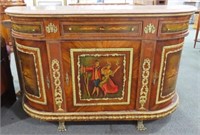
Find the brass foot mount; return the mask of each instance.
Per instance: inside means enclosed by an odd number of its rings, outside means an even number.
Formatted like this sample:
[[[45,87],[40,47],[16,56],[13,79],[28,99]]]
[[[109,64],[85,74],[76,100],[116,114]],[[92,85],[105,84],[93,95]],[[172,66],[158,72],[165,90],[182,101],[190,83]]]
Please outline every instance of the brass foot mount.
[[[67,131],[66,127],[65,126],[65,122],[63,121],[59,121],[58,131],[63,132]]]
[[[137,121],[137,130],[141,131],[145,131],[147,129],[144,125],[143,121]]]

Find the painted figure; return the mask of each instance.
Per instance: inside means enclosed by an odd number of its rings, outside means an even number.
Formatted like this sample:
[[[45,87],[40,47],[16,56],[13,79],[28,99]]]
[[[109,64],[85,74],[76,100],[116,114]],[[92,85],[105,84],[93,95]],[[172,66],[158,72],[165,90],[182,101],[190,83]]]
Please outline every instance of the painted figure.
[[[99,91],[100,87],[99,89],[99,84],[101,80],[101,71],[100,64],[98,60],[96,60],[94,66],[90,67],[85,67],[85,72],[92,72],[92,76],[91,80],[93,81],[94,85],[93,92],[92,90],[92,94],[93,96],[96,92],[97,97],[99,95]]]
[[[119,90],[118,86],[114,84],[114,83],[110,77],[113,76],[114,76],[114,75],[120,67],[121,66],[117,66],[117,67],[113,72],[111,69],[111,64],[109,63],[101,69],[101,74],[103,75],[102,80],[99,85],[103,91],[104,92],[104,96],[106,96],[107,93],[113,94],[118,92]]]

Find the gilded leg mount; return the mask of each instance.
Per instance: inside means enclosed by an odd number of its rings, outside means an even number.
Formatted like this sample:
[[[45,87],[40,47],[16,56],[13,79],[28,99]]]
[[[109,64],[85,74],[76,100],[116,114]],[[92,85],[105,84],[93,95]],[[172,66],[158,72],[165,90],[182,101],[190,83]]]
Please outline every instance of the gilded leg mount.
[[[147,129],[144,125],[143,121],[137,121],[137,129],[140,131],[145,131]]]
[[[65,122],[63,121],[59,121],[58,131],[62,132],[66,131]]]

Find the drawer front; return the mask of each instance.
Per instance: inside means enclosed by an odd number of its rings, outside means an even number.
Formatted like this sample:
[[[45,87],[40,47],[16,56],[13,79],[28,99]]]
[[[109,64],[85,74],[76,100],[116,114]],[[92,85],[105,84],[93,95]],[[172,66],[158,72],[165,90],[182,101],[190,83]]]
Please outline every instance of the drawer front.
[[[163,23],[161,29],[161,33],[171,33],[178,32],[182,32],[188,29],[188,22],[180,22],[182,23],[178,22],[179,23],[175,22],[177,23]]]
[[[159,29],[158,36],[161,37],[175,37],[179,36],[183,34],[187,34],[189,25],[188,21],[174,21],[170,20],[172,21],[160,21],[159,25]]]
[[[16,23],[12,24],[12,29],[17,32],[25,33],[34,34],[41,34],[42,32],[42,30],[41,25],[37,25],[25,24],[14,24]]]
[[[43,24],[42,22],[28,22],[24,21],[22,22],[20,21],[18,22],[19,21],[12,23],[12,33],[14,37],[22,38],[23,39],[28,38],[32,38],[34,37],[35,39],[46,36],[44,35],[44,31]]]
[[[116,38],[118,39],[124,37],[137,37],[141,36],[142,26],[142,21],[123,22],[117,22],[119,21],[113,22],[114,21],[105,23],[103,22],[88,22],[81,24],[83,23],[76,21],[78,22],[73,23],[69,22],[61,22],[60,25],[62,30],[61,31],[61,36],[68,38],[88,39],[93,38],[91,39],[98,38]],[[79,35],[77,38],[77,34]]]
[[[34,24],[21,24],[13,23],[12,25],[12,29],[17,32],[25,33],[30,34],[42,34],[42,27],[40,23]]]
[[[65,33],[128,33],[126,32],[131,33],[139,33],[139,24],[135,24],[119,25],[113,24],[115,25],[63,25],[64,34]]]

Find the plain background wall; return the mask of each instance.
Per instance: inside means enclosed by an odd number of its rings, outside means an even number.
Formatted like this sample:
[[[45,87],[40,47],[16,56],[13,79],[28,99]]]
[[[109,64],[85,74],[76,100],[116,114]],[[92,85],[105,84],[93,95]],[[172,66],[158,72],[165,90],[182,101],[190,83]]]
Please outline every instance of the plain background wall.
[[[183,5],[185,0],[168,0],[168,5]]]

